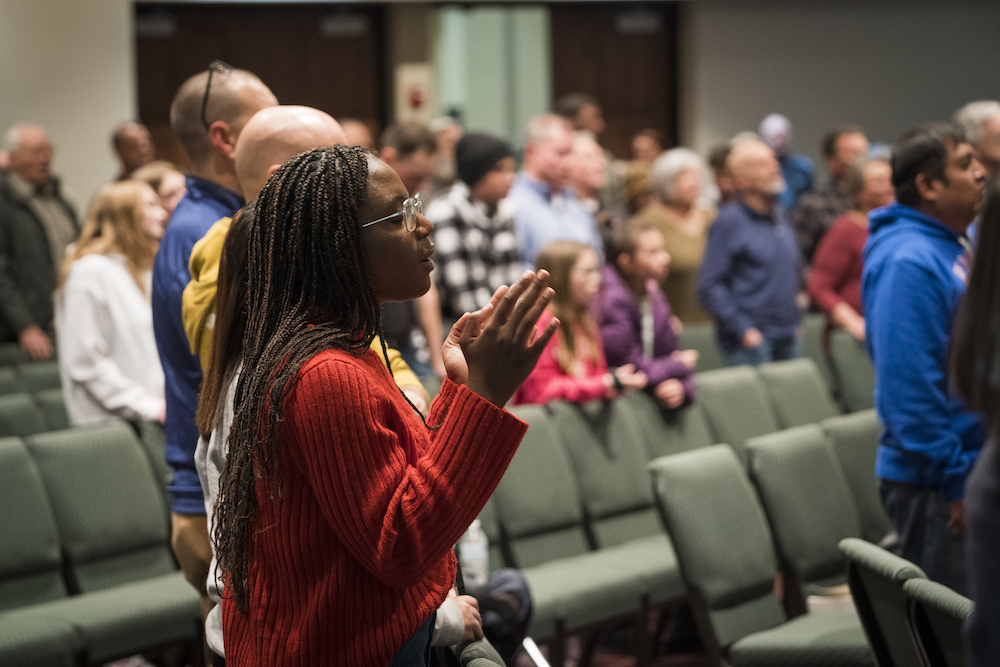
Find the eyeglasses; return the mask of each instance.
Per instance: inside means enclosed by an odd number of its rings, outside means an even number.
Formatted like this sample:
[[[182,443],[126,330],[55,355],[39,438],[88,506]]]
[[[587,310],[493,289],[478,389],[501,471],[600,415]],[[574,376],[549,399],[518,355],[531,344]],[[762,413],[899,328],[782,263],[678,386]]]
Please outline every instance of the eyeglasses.
[[[388,220],[401,216],[403,216],[405,229],[409,232],[414,232],[417,227],[418,217],[422,212],[422,204],[419,193],[405,200],[402,205],[402,210],[391,215],[363,224],[363,228]]]
[[[206,130],[209,130],[210,126],[206,114],[213,74],[217,72],[221,75],[228,76],[232,73],[232,67],[226,63],[220,60],[214,60],[208,67],[208,75],[201,111],[201,120]]]

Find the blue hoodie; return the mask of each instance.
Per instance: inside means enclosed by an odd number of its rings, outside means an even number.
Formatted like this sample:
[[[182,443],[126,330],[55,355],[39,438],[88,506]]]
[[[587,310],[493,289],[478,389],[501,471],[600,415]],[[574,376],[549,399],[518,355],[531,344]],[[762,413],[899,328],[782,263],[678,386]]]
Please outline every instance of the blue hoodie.
[[[870,215],[871,234],[865,247],[862,291],[867,337],[867,348],[875,367],[875,402],[879,417],[885,428],[877,453],[875,477],[940,490],[949,502],[963,498],[965,481],[984,443],[986,434],[979,415],[967,411],[959,398],[950,390],[947,373],[950,337],[956,312],[966,291],[969,267],[961,237],[933,218],[905,205],[896,204],[873,211]]]

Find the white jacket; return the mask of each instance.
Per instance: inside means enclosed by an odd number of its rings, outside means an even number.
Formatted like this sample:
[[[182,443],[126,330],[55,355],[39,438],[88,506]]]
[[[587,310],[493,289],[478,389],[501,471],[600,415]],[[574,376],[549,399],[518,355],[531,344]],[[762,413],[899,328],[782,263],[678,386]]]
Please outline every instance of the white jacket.
[[[145,295],[127,269],[124,258],[121,254],[94,255],[83,256],[72,264],[66,282],[56,295],[55,304],[56,339],[63,392],[70,424],[77,425],[113,419],[157,419],[164,410],[164,376],[157,352],[152,323],[152,310],[148,296],[151,271],[142,276],[147,289]]]

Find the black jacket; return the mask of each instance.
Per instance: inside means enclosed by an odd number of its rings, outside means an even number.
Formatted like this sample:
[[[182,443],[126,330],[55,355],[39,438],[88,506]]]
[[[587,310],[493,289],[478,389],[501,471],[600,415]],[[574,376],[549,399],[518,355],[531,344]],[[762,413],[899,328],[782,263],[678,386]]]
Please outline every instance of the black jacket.
[[[0,340],[14,340],[20,330],[35,323],[45,329],[51,324],[53,317],[53,296],[56,286],[59,267],[54,267],[47,234],[42,224],[29,205],[11,188],[9,173],[0,176]],[[73,207],[60,195],[58,182],[54,182],[55,196],[77,228],[79,227]]]

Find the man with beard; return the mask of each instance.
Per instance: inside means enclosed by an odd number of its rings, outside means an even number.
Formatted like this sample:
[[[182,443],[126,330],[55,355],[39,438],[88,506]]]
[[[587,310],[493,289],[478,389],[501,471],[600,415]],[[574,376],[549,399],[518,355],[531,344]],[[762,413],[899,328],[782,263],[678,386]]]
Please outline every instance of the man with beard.
[[[800,354],[800,344],[796,333],[801,319],[795,299],[799,282],[799,252],[797,242],[778,199],[786,187],[780,166],[771,148],[760,141],[749,141],[734,146],[726,162],[739,196],[722,207],[710,230],[699,281],[699,300],[716,322],[718,340],[727,365],[758,364],[770,361],[794,358]]]

